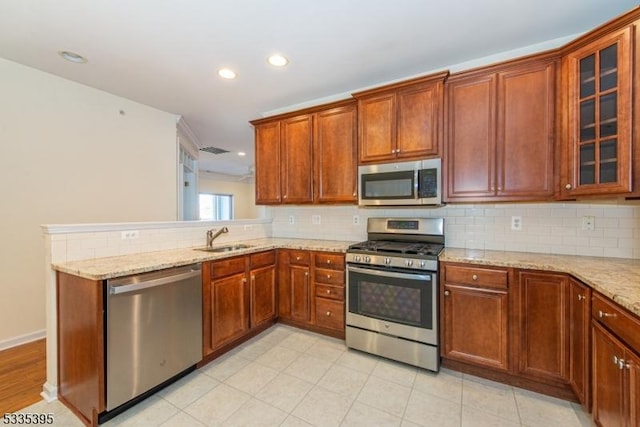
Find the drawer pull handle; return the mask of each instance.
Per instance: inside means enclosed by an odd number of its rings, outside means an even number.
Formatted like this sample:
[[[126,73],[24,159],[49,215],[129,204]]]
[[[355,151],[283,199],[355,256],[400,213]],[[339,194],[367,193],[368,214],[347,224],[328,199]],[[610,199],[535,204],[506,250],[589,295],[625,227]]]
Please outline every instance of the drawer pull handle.
[[[298,261],[302,258],[300,256],[296,256],[296,261]]]
[[[331,264],[331,260],[328,259],[326,262],[327,264]]]
[[[478,279],[478,277],[475,273],[474,275],[473,273],[472,278],[474,281]]]
[[[604,312],[601,310],[599,310],[598,313],[599,318],[603,318],[612,317],[614,318],[618,316],[614,313],[608,313]]]
[[[578,300],[581,301],[587,298],[586,297],[586,296],[581,294],[578,295]]]
[[[331,316],[331,312],[329,311],[327,311],[326,314],[327,317],[330,317]]]

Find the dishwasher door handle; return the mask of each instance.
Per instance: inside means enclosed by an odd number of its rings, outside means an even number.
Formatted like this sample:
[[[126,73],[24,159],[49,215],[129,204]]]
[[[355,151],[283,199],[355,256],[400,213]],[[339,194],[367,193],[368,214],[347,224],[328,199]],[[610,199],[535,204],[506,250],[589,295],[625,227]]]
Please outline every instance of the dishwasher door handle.
[[[125,285],[119,285],[110,287],[110,294],[114,295],[138,291],[144,289],[160,286],[178,281],[200,276],[201,272],[200,270],[193,270],[188,272],[159,278]]]

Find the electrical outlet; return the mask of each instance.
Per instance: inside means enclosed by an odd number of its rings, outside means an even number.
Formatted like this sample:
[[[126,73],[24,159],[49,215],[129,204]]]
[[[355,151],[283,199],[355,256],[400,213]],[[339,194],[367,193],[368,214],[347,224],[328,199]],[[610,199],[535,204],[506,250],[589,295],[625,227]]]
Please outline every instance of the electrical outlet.
[[[121,239],[124,240],[138,239],[139,237],[139,231],[137,230],[129,230],[127,231],[122,231],[121,234]]]
[[[288,219],[288,223],[291,225],[293,225],[295,222],[294,217],[293,215],[289,215]]]
[[[595,217],[593,216],[583,216],[582,219],[582,230],[586,230],[593,231],[595,228]]]
[[[321,223],[321,216],[319,215],[312,215],[312,224],[316,225],[320,225]]]
[[[244,231],[249,231],[253,229],[253,224],[245,224],[244,227]]]
[[[353,225],[359,225],[360,222],[359,215],[353,215]]]
[[[522,229],[522,217],[520,216],[512,216],[511,219],[511,230],[517,231],[521,231]]]

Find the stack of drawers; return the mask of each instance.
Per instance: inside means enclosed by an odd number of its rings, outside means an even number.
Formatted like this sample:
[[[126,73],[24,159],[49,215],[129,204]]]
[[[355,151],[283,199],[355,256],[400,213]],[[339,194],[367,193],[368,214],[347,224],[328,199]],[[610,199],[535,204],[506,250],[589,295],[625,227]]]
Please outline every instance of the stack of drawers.
[[[345,308],[344,304],[345,284],[345,259],[344,254],[329,253],[321,252],[314,252],[314,273],[315,295],[315,304],[316,326],[323,328],[332,329],[344,334],[344,317]]]

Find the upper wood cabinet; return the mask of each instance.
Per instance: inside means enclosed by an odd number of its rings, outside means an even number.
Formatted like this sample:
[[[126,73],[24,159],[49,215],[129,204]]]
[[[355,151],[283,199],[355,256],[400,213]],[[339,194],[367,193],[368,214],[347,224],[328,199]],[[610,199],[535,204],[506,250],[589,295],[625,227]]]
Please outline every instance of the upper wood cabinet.
[[[264,123],[255,126],[255,182],[256,204],[276,204],[281,202],[280,169],[280,121]]]
[[[443,83],[449,72],[443,72],[353,94],[358,101],[358,131],[359,163],[387,162],[401,159],[406,160],[438,156],[440,152],[442,127]]]
[[[307,114],[283,120],[281,124],[281,143],[280,147],[281,157],[281,174],[282,202],[287,203],[297,204],[313,202],[312,148],[313,130],[313,115]]]
[[[344,106],[329,109],[316,113],[315,137],[313,142],[314,152],[314,189],[315,201],[321,203],[354,203],[357,199],[357,111],[355,102]]]
[[[255,126],[256,178],[256,204],[356,203],[357,199],[356,119],[357,115],[354,100],[348,100],[265,119],[255,120],[250,123]]]
[[[446,130],[444,156],[445,202],[544,200],[552,199],[554,192],[553,181],[557,53],[547,53],[516,61],[458,74],[450,77],[446,84]]]
[[[595,40],[591,34],[569,46],[566,50],[562,60],[563,78],[563,111],[567,114],[563,121],[559,190],[560,198],[574,198],[578,196],[589,195],[624,194],[632,191],[632,119],[633,27],[629,25],[621,29],[601,35],[597,32]],[[590,40],[585,45],[584,39]]]

